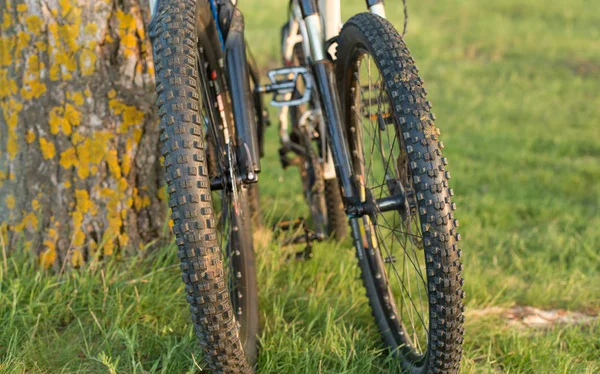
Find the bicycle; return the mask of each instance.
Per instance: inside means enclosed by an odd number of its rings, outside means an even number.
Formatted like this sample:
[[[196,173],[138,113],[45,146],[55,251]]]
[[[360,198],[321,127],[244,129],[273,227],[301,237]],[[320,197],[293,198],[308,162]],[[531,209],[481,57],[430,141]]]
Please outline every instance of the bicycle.
[[[270,84],[261,86],[252,59],[247,57],[242,14],[230,0],[150,0],[153,13],[150,31],[154,51],[162,147],[176,241],[192,316],[209,368],[216,372],[251,372],[257,356],[258,309],[248,190],[258,181],[264,133],[268,120],[262,107],[262,94],[273,93],[272,104],[280,107],[281,165],[299,165],[315,232],[304,235],[306,243],[331,235],[343,237],[340,212],[348,223],[372,313],[384,341],[406,372],[417,373],[459,371],[464,329],[461,253],[447,166],[422,80],[401,36],[386,19],[383,0],[366,0],[368,12],[355,15],[341,26],[340,1],[290,0],[290,17],[282,29],[282,54],[285,67],[269,72]],[[323,202],[326,193],[342,203],[329,209]]]

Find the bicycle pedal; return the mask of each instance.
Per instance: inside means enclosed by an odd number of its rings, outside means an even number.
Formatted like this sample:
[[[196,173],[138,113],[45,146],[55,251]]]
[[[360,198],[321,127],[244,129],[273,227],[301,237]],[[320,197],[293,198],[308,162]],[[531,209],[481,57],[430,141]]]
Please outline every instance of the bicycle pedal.
[[[308,230],[305,230],[305,233],[288,239],[283,242],[282,246],[294,245],[299,244],[306,244],[305,248],[301,251],[298,251],[288,257],[288,260],[292,258],[292,256],[297,260],[304,261],[312,259],[313,255],[312,249],[314,241],[319,241],[323,240],[319,235]]]
[[[312,250],[308,250],[304,249],[306,250],[295,252],[293,255],[294,259],[298,261],[304,261],[309,260],[313,258],[313,255]],[[288,260],[291,259],[292,255],[290,255],[289,257],[288,255]]]
[[[290,166],[296,166],[300,165],[302,159],[298,156],[292,157],[288,157],[288,149],[284,147],[283,147],[279,149],[279,157],[280,163],[283,169],[287,169]]]
[[[293,255],[296,260],[307,260],[312,258],[312,250],[314,241],[320,242],[326,239],[326,235],[318,232],[314,232],[307,228],[306,220],[302,217],[296,219],[287,221],[283,221],[273,226],[273,230],[278,234],[285,230],[295,230],[302,229],[303,233],[286,239],[282,241],[281,246],[283,247],[292,245],[305,244],[304,250],[296,252],[292,255],[288,256],[288,261]]]
[[[313,86],[313,81],[312,76],[308,70],[304,67],[289,67],[285,68],[275,69],[268,72],[268,77],[272,83],[262,86],[257,86],[256,91],[263,93],[274,93],[273,98],[271,101],[271,105],[276,107],[295,106],[308,102],[310,99]],[[301,78],[304,82],[304,89],[301,93],[297,85]]]
[[[307,244],[307,246],[311,246],[314,241],[318,242],[324,240],[319,235],[313,232],[307,230],[304,234],[301,234],[294,237],[289,238],[283,241],[282,246],[285,246],[301,244]]]

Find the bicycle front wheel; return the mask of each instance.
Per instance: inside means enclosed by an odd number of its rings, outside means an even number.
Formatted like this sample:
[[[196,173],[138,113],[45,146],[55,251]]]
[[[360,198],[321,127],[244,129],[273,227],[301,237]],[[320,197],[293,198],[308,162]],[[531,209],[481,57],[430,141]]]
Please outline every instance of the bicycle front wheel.
[[[455,205],[451,202],[452,190],[447,186],[450,175],[445,169],[447,161],[441,154],[442,144],[438,138],[439,132],[434,125],[434,118],[417,70],[401,37],[388,21],[368,12],[353,17],[344,26],[338,39],[337,76],[358,192],[367,212],[353,224],[353,235],[360,248],[357,252],[371,308],[384,340],[399,360],[404,371],[412,373],[454,373],[459,371],[463,337],[463,298],[459,241],[460,237],[456,230],[458,222],[454,217]]]
[[[202,45],[198,33],[208,27],[200,17],[196,0],[170,0],[161,2],[158,11],[150,25],[156,73],[157,104],[159,108],[161,140],[167,188],[183,278],[196,333],[204,350],[204,358],[211,372],[225,373],[252,373],[251,362],[255,359],[258,324],[256,281],[252,243],[250,211],[246,187],[241,186],[235,174],[235,153],[224,137],[223,126],[227,126],[216,108],[216,81],[208,81],[221,72],[214,63],[214,52],[209,45]],[[215,176],[231,181],[222,191],[212,193],[211,178]],[[226,110],[225,117],[230,116],[230,110]],[[212,55],[212,66],[207,55]]]

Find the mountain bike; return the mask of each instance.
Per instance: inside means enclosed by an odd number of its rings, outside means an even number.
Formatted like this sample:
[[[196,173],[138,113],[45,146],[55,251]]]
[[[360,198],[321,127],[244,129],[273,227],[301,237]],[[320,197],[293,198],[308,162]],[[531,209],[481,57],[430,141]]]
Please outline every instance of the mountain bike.
[[[305,241],[321,240],[329,234],[343,236],[340,219],[347,221],[372,312],[384,342],[406,372],[417,373],[459,371],[463,338],[463,286],[460,239],[445,156],[422,80],[400,33],[386,20],[383,0],[366,0],[368,12],[355,15],[342,25],[339,0],[290,0],[289,17],[281,32],[284,68],[269,71],[270,84],[260,85],[256,69],[246,49],[242,14],[230,0],[151,0],[153,17],[150,28],[155,64],[162,147],[176,241],[193,320],[209,367],[215,372],[251,372],[257,357],[258,310],[250,215],[251,189],[258,180],[264,130],[267,123],[261,95],[273,92],[272,104],[281,108],[279,115],[280,155],[283,166],[298,165],[306,198],[310,207],[314,232]],[[327,201],[337,199],[342,203],[328,208]]]

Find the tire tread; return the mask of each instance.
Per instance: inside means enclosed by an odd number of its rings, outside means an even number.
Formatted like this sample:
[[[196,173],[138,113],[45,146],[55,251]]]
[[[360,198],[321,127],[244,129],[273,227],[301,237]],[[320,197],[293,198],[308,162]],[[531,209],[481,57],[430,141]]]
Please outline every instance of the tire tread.
[[[199,77],[197,69],[197,56],[196,4],[195,0],[170,0],[160,2],[160,6],[149,27],[153,48],[155,67],[157,102],[160,121],[160,135],[170,207],[182,275],[196,333],[205,352],[204,358],[211,371],[222,373],[251,373],[239,337],[238,327],[231,304],[217,236],[217,228],[214,216],[203,130],[200,113],[201,99],[198,91]]]
[[[464,330],[463,281],[462,274],[461,251],[459,247],[460,235],[457,231],[458,223],[454,216],[456,205],[451,200],[454,191],[447,185],[451,175],[446,169],[447,159],[442,156],[443,143],[439,139],[440,132],[434,125],[435,116],[431,112],[431,103],[426,100],[426,91],[410,53],[402,38],[390,22],[378,16],[368,13],[361,13],[353,17],[345,23],[339,38],[338,62],[349,58],[356,43],[364,44],[380,69],[395,114],[398,120],[413,174],[413,183],[417,197],[422,228],[427,269],[429,300],[429,353],[426,365],[418,370],[405,361],[402,367],[408,372],[457,373],[460,368]],[[372,276],[361,267],[369,300],[374,312],[379,297],[374,287],[368,287],[376,279],[365,279]],[[341,90],[347,73],[347,66],[338,63],[337,79]],[[387,321],[377,320],[384,336]]]

